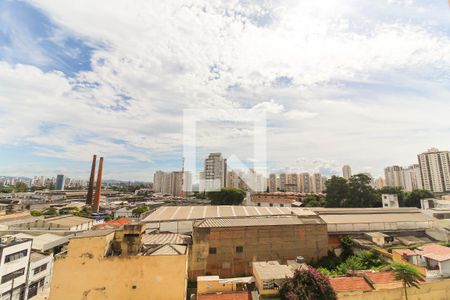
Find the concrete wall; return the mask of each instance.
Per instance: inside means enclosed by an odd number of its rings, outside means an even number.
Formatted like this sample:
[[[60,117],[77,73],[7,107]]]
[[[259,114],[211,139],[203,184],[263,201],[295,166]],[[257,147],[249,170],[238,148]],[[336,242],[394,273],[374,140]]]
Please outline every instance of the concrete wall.
[[[219,276],[208,276],[209,278],[208,279],[198,280],[197,283],[197,293],[198,295],[214,293],[221,292],[232,292],[237,290],[237,284],[233,282],[227,283],[223,283],[219,282]]]
[[[407,288],[408,298],[410,300],[446,300],[450,299],[450,279],[442,280],[422,283],[419,290],[413,287]],[[339,294],[338,297],[339,300],[404,300],[405,296],[403,287],[391,289],[374,291],[370,292],[362,293],[354,295],[349,295]]]
[[[68,256],[75,257],[91,256],[92,257],[103,257],[106,253],[109,248],[111,243],[114,238],[114,232],[104,236],[86,237],[74,238],[70,239],[69,247]]]
[[[174,255],[172,256],[133,256],[96,258],[82,257],[73,257],[60,258],[55,261],[50,296],[50,300],[96,300],[100,299],[117,300],[151,299],[160,300],[185,300],[187,269],[187,255]]]
[[[327,254],[328,246],[328,237],[326,224],[305,224],[303,225],[269,226],[236,227],[228,228],[194,228],[193,237],[193,242],[189,266],[189,277],[194,280],[197,276],[210,275],[218,275],[222,278],[244,276],[251,273],[251,262],[275,260],[285,263],[287,259],[294,259],[301,254],[307,260],[317,259]],[[209,254],[209,247],[217,248],[217,254]],[[243,246],[243,253],[236,253],[236,246]]]
[[[434,226],[432,221],[424,221],[422,222],[386,222],[354,223],[332,224],[328,224],[328,231],[332,233],[365,232],[380,231],[390,231],[423,230],[430,229]]]

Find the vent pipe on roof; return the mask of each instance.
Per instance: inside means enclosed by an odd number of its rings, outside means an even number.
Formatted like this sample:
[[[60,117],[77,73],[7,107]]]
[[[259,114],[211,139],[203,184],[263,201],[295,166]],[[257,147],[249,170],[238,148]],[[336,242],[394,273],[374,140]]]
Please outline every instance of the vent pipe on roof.
[[[103,159],[103,157],[100,157],[98,173],[97,178],[96,186],[96,190],[94,202],[92,207],[92,211],[94,212],[98,212],[99,211],[100,201],[101,190],[102,180]]]
[[[86,199],[86,205],[92,205],[92,201],[94,186],[95,177],[96,159],[96,155],[93,155],[90,178],[88,188]]]

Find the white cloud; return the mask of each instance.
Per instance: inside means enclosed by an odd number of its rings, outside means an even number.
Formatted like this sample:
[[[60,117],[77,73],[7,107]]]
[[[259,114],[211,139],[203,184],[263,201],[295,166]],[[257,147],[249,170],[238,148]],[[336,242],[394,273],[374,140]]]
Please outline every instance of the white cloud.
[[[448,102],[450,74],[450,39],[444,28],[441,32],[425,24],[402,21],[405,17],[388,19],[363,7],[373,5],[360,1],[203,1],[160,2],[154,1],[58,1],[34,0],[34,4],[45,12],[64,30],[91,42],[104,44],[105,48],[95,50],[92,57],[92,71],[82,72],[72,79],[58,72],[44,73],[32,66],[0,64],[0,114],[5,125],[0,128],[1,144],[28,143],[37,147],[36,154],[71,159],[89,159],[91,152],[101,152],[110,157],[125,155],[137,160],[154,161],[173,152],[173,157],[180,157],[183,108],[249,108],[269,113],[269,160],[278,162],[278,167],[286,167],[299,156],[312,161],[330,160],[339,163],[350,163],[362,169],[368,164],[381,171],[384,164],[414,162],[416,153],[425,149],[430,143],[450,147],[444,140],[450,125],[444,113],[450,109]],[[249,149],[246,130],[218,131],[208,139],[210,147],[237,152]],[[409,1],[385,1],[381,4],[385,11],[399,13],[399,7],[408,7],[408,12],[419,13],[420,5]],[[286,85],[273,85],[278,78],[286,78]],[[435,127],[439,133],[428,131]],[[129,100],[120,97],[125,94]]]

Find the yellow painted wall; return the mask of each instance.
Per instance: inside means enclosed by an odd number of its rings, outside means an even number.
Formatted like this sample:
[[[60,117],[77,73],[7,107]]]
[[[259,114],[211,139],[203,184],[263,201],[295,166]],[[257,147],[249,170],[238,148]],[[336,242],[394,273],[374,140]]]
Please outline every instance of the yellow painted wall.
[[[134,256],[95,258],[69,256],[65,258],[60,258],[55,261],[50,296],[50,300],[98,300],[102,299],[115,300],[185,300],[187,273],[187,255],[175,255],[173,256]]]
[[[430,282],[426,282],[421,284],[419,289],[412,287],[408,288],[408,300],[450,300],[450,279],[442,280]],[[356,295],[349,295],[339,294],[338,297],[339,300],[405,300],[404,289],[402,288],[398,288],[386,290],[381,290],[363,293]]]
[[[114,232],[104,236],[86,237],[74,238],[70,239],[68,251],[68,256],[73,257],[91,256],[96,257],[103,257],[106,253],[109,247],[111,242],[114,238]]]

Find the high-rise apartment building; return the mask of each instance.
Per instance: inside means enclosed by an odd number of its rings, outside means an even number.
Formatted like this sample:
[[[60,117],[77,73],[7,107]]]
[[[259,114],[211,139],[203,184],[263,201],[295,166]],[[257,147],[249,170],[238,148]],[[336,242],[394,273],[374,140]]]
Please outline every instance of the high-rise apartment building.
[[[312,188],[312,192],[317,193],[321,193],[323,190],[322,177],[320,173],[314,173],[311,177]]]
[[[403,176],[403,168],[399,166],[390,166],[385,168],[385,185],[389,187],[397,187],[402,188],[404,187]]]
[[[269,182],[268,184],[269,188],[269,192],[276,192],[277,190],[277,175],[273,173],[269,175]]]
[[[432,148],[428,150],[428,151],[418,155],[418,159],[420,170],[423,188],[430,191],[438,193],[450,192],[450,151],[440,151],[436,148]]]
[[[210,153],[208,157],[205,160],[204,173],[205,171],[205,184],[207,190],[217,190],[222,188],[226,186],[226,173],[227,175],[226,159],[223,158],[221,153]]]
[[[344,178],[348,180],[352,175],[352,171],[350,166],[348,165],[344,165],[342,169],[343,175]]]
[[[64,175],[60,174],[58,174],[56,178],[56,183],[55,188],[56,190],[60,190],[60,191],[64,190],[64,188],[65,180]]]
[[[295,173],[289,173],[291,174],[286,174],[286,178],[285,189],[286,192],[294,192],[294,193],[298,192],[298,189],[299,175]]]
[[[190,192],[192,188],[192,175],[188,172],[184,172],[184,179],[183,176],[183,171],[178,171],[170,172],[156,171],[154,175],[153,184],[153,188],[154,192],[168,194],[175,196],[182,196],[184,192]]]
[[[400,187],[403,191],[410,192],[414,190],[422,188],[422,182],[419,165],[415,164],[410,166],[406,168],[399,166],[391,166],[385,168],[385,185],[391,187]]]
[[[299,192],[306,193],[311,193],[312,191],[312,187],[309,173],[301,173],[300,175],[299,173],[300,179],[300,188]]]
[[[287,178],[287,174],[283,173],[281,175],[280,173],[279,180],[279,187],[280,191],[286,191],[286,184]]]
[[[420,168],[418,164],[415,164],[403,169],[403,190],[407,192],[410,192],[417,189],[422,189],[422,181],[420,173]]]

